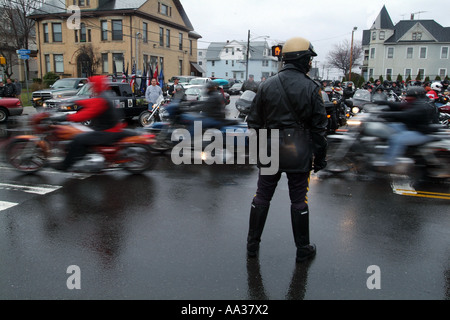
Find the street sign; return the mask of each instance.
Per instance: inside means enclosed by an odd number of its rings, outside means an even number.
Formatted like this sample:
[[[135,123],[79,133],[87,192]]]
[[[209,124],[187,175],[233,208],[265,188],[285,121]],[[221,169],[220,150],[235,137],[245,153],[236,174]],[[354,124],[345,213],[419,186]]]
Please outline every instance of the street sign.
[[[19,59],[26,60],[27,60],[31,57],[29,55],[21,54],[19,54]]]
[[[19,49],[21,50],[16,50],[16,53],[20,55],[29,55],[31,52],[31,50],[25,49]]]

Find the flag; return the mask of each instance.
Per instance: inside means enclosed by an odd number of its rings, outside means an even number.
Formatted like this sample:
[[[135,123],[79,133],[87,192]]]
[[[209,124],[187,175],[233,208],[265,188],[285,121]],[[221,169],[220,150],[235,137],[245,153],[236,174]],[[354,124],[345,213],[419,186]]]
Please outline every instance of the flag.
[[[135,89],[136,75],[136,66],[134,62],[132,69],[132,71],[130,85],[133,93],[135,93]]]
[[[141,80],[140,85],[140,90],[142,94],[145,94],[146,89],[146,85],[147,79],[146,80],[147,74],[147,73],[145,65],[143,67],[143,71]]]
[[[113,77],[112,81],[115,82],[116,82],[117,78],[117,73],[116,62],[117,61],[113,60]]]
[[[156,65],[156,69],[154,74],[153,77],[153,78],[157,80],[157,84],[159,85],[158,78],[158,65]]]
[[[122,79],[123,77],[122,83],[128,83],[128,63],[127,65],[126,72],[125,69],[125,63],[123,59],[123,72]]]
[[[147,87],[151,85],[152,72],[151,65],[149,65],[149,70],[147,72]]]
[[[162,66],[161,71],[159,77],[159,83],[161,88],[163,89],[164,85],[164,77],[163,68]]]

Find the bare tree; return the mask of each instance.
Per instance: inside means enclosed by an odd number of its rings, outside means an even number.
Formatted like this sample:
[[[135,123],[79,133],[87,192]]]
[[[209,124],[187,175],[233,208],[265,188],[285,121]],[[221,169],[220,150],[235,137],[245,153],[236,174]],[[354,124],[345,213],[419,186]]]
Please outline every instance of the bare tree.
[[[350,69],[350,64],[352,64],[352,68],[362,65],[360,61],[362,56],[362,46],[360,42],[356,42],[353,46],[353,50],[351,49],[351,45],[348,40],[344,40],[344,41],[334,46],[333,50],[329,52],[327,60],[328,60],[328,66],[342,71],[344,76],[348,76]],[[351,51],[352,53],[352,62],[350,61]]]
[[[0,32],[1,36],[0,45],[0,53],[6,58],[7,63],[5,72],[7,76],[12,76],[12,67],[18,64],[16,49],[29,49],[29,44],[36,41],[34,25],[35,24],[34,20],[27,18],[27,16],[42,5],[45,0],[0,0]],[[27,69],[28,72],[28,63],[26,63]]]
[[[82,67],[86,68],[86,69],[88,76],[96,75],[96,71],[102,62],[101,57],[96,54],[96,50],[94,48],[91,44],[85,44],[78,48],[78,49],[75,53],[78,57],[80,56],[84,56],[88,58],[85,62],[87,63]]]

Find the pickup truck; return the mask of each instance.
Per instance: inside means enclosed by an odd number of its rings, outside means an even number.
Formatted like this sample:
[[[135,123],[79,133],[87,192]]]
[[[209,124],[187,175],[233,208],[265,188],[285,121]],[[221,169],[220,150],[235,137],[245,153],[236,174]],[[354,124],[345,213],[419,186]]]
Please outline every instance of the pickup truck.
[[[57,99],[65,97],[73,96],[88,82],[88,78],[66,78],[64,79],[59,79],[48,89],[39,90],[32,93],[32,105],[37,109],[42,108],[44,102],[50,99]]]
[[[131,120],[135,117],[139,116],[142,112],[148,109],[148,105],[145,99],[137,98],[133,93],[131,89],[130,84],[126,83],[113,82],[109,82],[108,85],[110,89],[111,98],[114,105],[120,112],[122,119]],[[44,102],[43,105],[44,110],[54,110],[60,112],[77,112],[81,108],[77,105],[77,101],[91,98],[91,84],[89,83],[79,90],[77,94],[71,97],[58,99],[51,99]]]

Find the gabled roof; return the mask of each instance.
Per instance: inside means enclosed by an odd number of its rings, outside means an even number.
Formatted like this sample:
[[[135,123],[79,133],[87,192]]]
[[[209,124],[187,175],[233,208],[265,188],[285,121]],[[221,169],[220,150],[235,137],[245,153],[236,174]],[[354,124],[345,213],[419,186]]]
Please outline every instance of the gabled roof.
[[[362,45],[367,47],[370,43],[371,33],[372,29],[376,29],[393,30],[394,32],[392,36],[383,43],[395,43],[399,42],[406,33],[418,23],[422,25],[438,42],[450,42],[450,27],[443,27],[438,23],[433,20],[403,20],[394,25],[384,5],[380,13],[373,24],[370,30],[364,30],[363,32]]]
[[[396,24],[394,34],[384,43],[393,43],[397,42],[412,28],[419,22],[438,42],[450,42],[450,28],[445,28],[433,20],[403,20]]]

